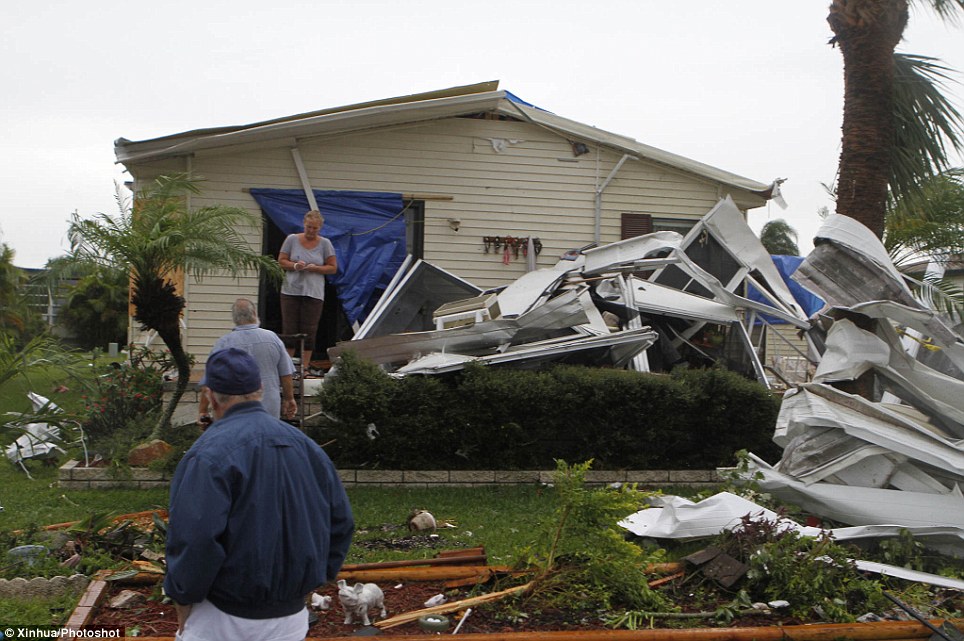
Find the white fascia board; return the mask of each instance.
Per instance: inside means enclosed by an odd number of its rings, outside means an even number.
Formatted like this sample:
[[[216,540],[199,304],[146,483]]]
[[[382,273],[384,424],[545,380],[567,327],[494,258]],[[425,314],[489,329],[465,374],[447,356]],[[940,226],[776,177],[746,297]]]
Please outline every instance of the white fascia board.
[[[582,253],[585,258],[582,273],[587,276],[610,271],[619,266],[646,259],[655,253],[676,249],[680,247],[684,237],[677,232],[667,231],[660,231],[619,241],[583,251]]]
[[[553,268],[544,268],[525,273],[498,293],[498,301],[501,318],[512,318],[522,315],[534,307],[550,292],[556,289],[567,273]]]
[[[542,345],[522,345],[500,353],[484,356],[451,359],[424,357],[399,368],[396,373],[403,374],[440,374],[461,370],[467,362],[477,362],[487,365],[494,365],[527,361],[551,361],[573,353],[608,347],[631,347],[628,351],[620,352],[620,359],[626,360],[650,347],[657,340],[657,334],[648,327],[634,330],[629,330],[596,336],[586,336],[563,341],[550,342]]]
[[[115,143],[116,162],[141,162],[172,156],[185,155],[202,150],[277,139],[309,137],[340,134],[457,116],[465,113],[494,110],[504,98],[505,92],[495,91],[463,96],[448,97],[407,103],[380,105],[295,119],[243,126],[226,131],[220,130],[214,133],[204,133],[187,138],[177,135],[141,142],[126,141]]]
[[[630,286],[634,287],[636,307],[639,311],[696,321],[703,321],[719,324],[728,324],[739,321],[739,317],[732,306],[656,283],[644,280],[634,276],[629,279]]]

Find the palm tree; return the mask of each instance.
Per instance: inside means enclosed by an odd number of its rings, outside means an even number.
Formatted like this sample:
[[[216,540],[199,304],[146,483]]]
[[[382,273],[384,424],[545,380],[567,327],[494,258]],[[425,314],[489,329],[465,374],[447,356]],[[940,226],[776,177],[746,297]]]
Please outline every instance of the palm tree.
[[[42,321],[40,312],[31,305],[31,292],[25,287],[29,279],[25,271],[14,265],[15,251],[4,243],[0,243],[0,334],[6,334],[13,337],[21,347],[46,329]]]
[[[79,279],[67,292],[66,301],[59,316],[59,322],[70,330],[78,344],[85,349],[103,348],[110,343],[125,344],[127,340],[128,325],[129,285],[128,271],[121,269],[109,269],[97,268]]]
[[[776,219],[766,223],[761,229],[760,236],[760,241],[766,249],[771,255],[776,255],[799,256],[799,251],[797,241],[798,235],[795,229],[782,219]]]
[[[889,182],[892,178],[896,145],[895,90],[896,67],[894,54],[908,21],[909,0],[832,0],[827,18],[834,35],[832,43],[840,46],[844,62],[844,81],[845,87],[842,144],[837,184],[837,213],[855,218],[879,236],[883,235]],[[935,10],[943,19],[954,19],[958,10],[964,10],[964,0],[927,0],[922,3]]]
[[[15,254],[14,250],[4,243],[0,243],[0,333],[7,333],[11,331],[18,331],[23,329],[23,320],[20,314],[16,311],[14,303],[18,292],[26,279],[22,271],[13,264]]]
[[[191,360],[183,347],[180,330],[180,317],[186,302],[177,292],[174,278],[180,273],[189,273],[198,279],[208,274],[221,273],[238,276],[249,270],[259,270],[276,281],[283,275],[275,260],[254,252],[238,229],[246,225],[258,226],[258,219],[240,208],[216,205],[192,210],[187,207],[185,195],[200,193],[200,180],[183,174],[160,176],[146,189],[135,196],[133,205],[118,192],[119,216],[100,214],[91,220],[82,220],[74,214],[67,231],[71,242],[70,261],[109,267],[121,267],[130,272],[133,316],[143,330],[154,330],[165,343],[176,365],[178,377],[175,391],[154,429],[150,438],[160,438],[189,382]]]

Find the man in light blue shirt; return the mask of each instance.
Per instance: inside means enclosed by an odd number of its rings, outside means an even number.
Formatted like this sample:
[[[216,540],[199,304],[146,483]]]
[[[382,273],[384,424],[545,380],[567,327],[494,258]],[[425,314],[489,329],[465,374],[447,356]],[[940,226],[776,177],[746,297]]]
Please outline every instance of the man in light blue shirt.
[[[232,347],[242,349],[253,356],[258,365],[262,381],[263,394],[262,403],[266,411],[274,417],[291,419],[297,414],[297,406],[293,392],[292,375],[296,369],[280,338],[273,332],[260,328],[260,322],[254,303],[247,298],[238,298],[232,306],[232,318],[235,325],[233,331],[218,339],[212,349],[211,353]],[[206,394],[202,394],[199,406],[199,423],[205,424],[210,422],[209,408]]]

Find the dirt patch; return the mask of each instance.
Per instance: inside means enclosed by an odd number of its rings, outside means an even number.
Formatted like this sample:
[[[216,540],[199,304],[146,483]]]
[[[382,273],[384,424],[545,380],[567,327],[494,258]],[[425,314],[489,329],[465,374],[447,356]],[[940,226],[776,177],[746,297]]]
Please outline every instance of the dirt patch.
[[[505,609],[495,605],[485,605],[474,609],[463,624],[460,633],[482,633],[538,631],[600,629],[604,627],[596,614],[562,610],[506,619]],[[117,585],[110,588],[105,603],[120,591],[125,589],[137,591],[147,597],[147,601],[130,609],[120,610],[102,606],[91,623],[124,626],[129,637],[136,630],[138,636],[173,636],[177,628],[176,616],[173,606],[158,601],[158,588],[151,586],[129,586]],[[401,613],[423,609],[427,600],[443,593],[450,602],[471,596],[467,589],[449,590],[440,583],[390,583],[378,582],[379,587],[384,591],[386,608],[390,617]],[[337,588],[331,584],[317,593],[332,597],[333,607],[327,610],[312,610],[319,619],[309,627],[308,637],[350,637],[361,628],[360,624],[344,625],[344,614],[337,601]],[[400,636],[426,633],[415,621],[379,631],[379,636]],[[450,632],[458,623],[458,614],[447,615],[450,621]]]

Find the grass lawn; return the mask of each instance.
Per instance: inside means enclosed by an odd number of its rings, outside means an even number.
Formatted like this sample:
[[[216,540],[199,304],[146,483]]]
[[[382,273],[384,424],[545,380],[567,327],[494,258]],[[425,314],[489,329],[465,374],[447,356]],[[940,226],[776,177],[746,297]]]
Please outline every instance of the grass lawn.
[[[555,503],[551,491],[531,486],[489,488],[405,488],[401,487],[348,489],[355,515],[357,530],[347,563],[356,563],[433,557],[440,549],[482,546],[486,548],[490,564],[509,565],[526,546],[534,542],[541,523],[549,519]],[[83,519],[90,514],[107,512],[121,514],[168,506],[167,488],[144,490],[111,489],[75,491],[61,489],[57,483],[57,468],[36,462],[27,462],[33,481],[18,467],[3,459],[0,463],[0,532]],[[51,599],[0,599],[0,620],[25,624],[59,624],[66,620],[76,603],[76,597]],[[441,522],[448,522],[456,527],[440,527],[437,539],[430,539],[426,532],[415,536],[405,527],[412,508],[429,509]],[[417,540],[416,546],[396,545],[399,540]]]
[[[514,552],[531,542],[533,531],[551,512],[554,502],[551,492],[534,486],[450,488],[350,488],[348,492],[355,514],[359,541],[390,538],[398,539],[410,535],[406,527],[407,519],[413,508],[428,509],[438,520],[450,523],[456,527],[441,527],[438,532],[440,547],[464,547],[485,546],[493,564],[510,563]],[[167,507],[169,494],[166,488],[147,489],[64,490],[57,485],[57,469],[34,462],[26,463],[34,480],[29,479],[19,467],[2,460],[0,467],[0,532],[82,519],[92,513],[110,512],[120,514]],[[352,563],[432,556],[437,549],[393,550],[389,548],[373,549],[354,547],[347,562]]]

